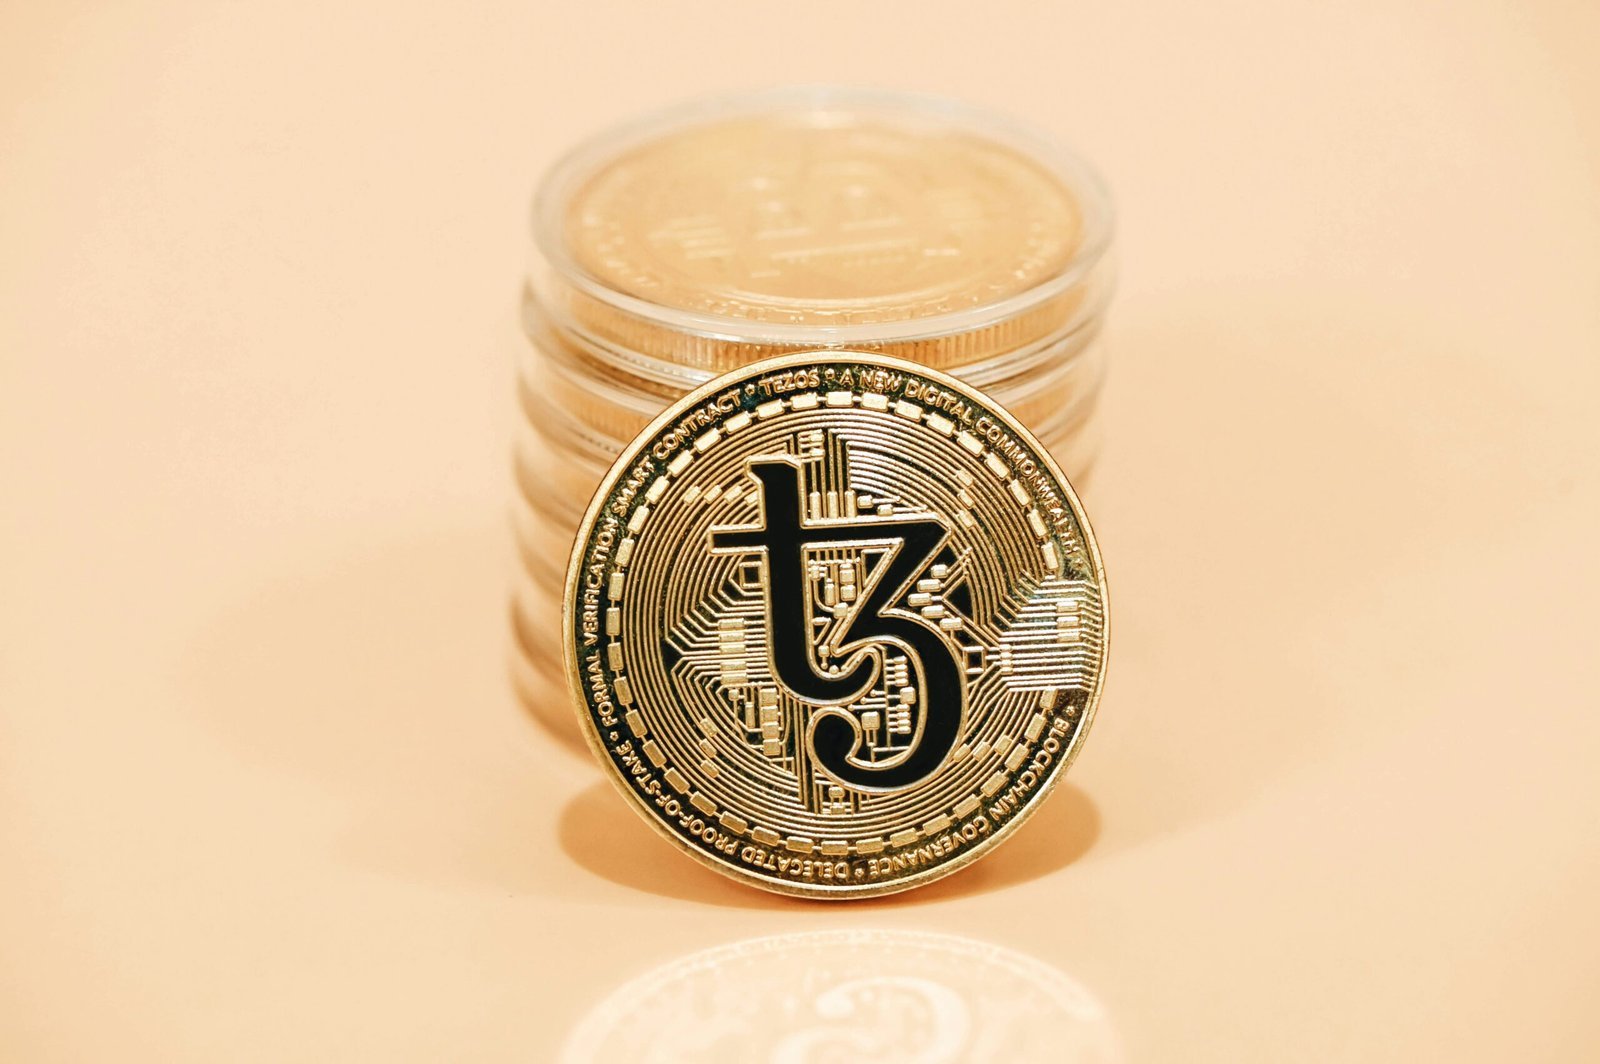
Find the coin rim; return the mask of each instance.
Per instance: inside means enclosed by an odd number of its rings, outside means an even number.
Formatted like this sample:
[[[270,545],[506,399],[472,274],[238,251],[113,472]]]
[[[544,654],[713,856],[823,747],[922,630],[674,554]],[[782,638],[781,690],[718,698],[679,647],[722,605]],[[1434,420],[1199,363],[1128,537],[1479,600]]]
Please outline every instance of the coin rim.
[[[535,192],[529,221],[535,249],[560,280],[616,311],[639,318],[655,329],[707,338],[732,338],[753,344],[808,344],[821,333],[840,345],[893,342],[967,333],[1018,318],[1077,286],[1105,260],[1115,232],[1115,206],[1106,181],[1092,163],[1052,135],[1008,115],[978,105],[932,93],[824,85],[798,85],[751,92],[712,95],[668,106],[619,124],[575,144],[546,170]],[[912,118],[937,119],[1018,152],[1055,176],[1077,202],[1082,228],[1080,240],[1062,271],[1006,298],[947,313],[880,322],[847,324],[759,322],[746,318],[674,307],[615,289],[583,266],[563,236],[565,212],[581,182],[633,147],[672,136],[676,132],[722,121],[820,107],[851,107],[895,111]]]
[[[630,441],[600,481],[577,528],[567,566],[561,606],[562,661],[569,692],[584,740],[614,787],[625,796],[627,804],[658,833],[697,862],[736,882],[789,896],[816,899],[844,899],[882,896],[916,888],[962,870],[1016,833],[1068,772],[1093,724],[1104,687],[1110,652],[1109,588],[1098,543],[1078,494],[1047,448],[1000,404],[949,374],[897,357],[851,350],[823,349],[768,358],[722,374],[673,403]],[[644,446],[688,410],[737,383],[799,366],[823,365],[837,362],[868,365],[921,376],[970,399],[997,416],[1029,447],[1066,493],[1092,563],[1102,604],[1099,668],[1082,710],[1082,719],[1056,769],[1003,825],[950,860],[923,868],[899,880],[868,884],[823,885],[768,878],[710,857],[658,819],[617,770],[591,713],[577,658],[574,603],[580,569],[597,518],[618,482],[630,470]]]

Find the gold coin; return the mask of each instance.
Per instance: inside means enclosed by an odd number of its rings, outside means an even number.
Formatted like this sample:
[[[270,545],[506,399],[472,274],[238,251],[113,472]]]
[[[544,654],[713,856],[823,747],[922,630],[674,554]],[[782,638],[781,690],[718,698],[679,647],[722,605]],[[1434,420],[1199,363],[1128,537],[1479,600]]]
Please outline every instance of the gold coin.
[[[513,502],[513,521],[520,574],[519,588],[528,587],[550,596],[558,602],[564,590],[565,562],[569,555],[576,521],[569,525],[560,519],[538,514],[524,501]],[[547,629],[545,637],[552,652],[558,651],[559,644],[553,637],[555,629]],[[562,549],[552,550],[559,543]]]
[[[564,589],[562,638],[567,673],[586,740],[634,808],[683,851],[720,872],[773,891],[832,898],[882,894],[926,883],[970,863],[1009,835],[1045,796],[1082,743],[1099,700],[1106,655],[1106,587],[1100,558],[1081,504],[1043,446],[990,398],[946,375],[895,358],[847,352],[816,352],[768,360],[720,378],[677,403],[635,439],[608,472],[579,526]]]
[[[1085,164],[1035,137],[950,103],[902,96],[826,92],[757,98],[737,106],[692,109],[581,149],[554,170],[541,190],[536,226],[550,275],[538,277],[546,309],[557,322],[621,353],[666,367],[719,372],[774,354],[824,346],[885,351],[945,369],[989,360],[1097,317],[1109,291],[1109,206],[1098,180]]]
[[[558,283],[545,302],[554,318],[606,345],[604,349],[623,368],[644,368],[661,375],[715,374],[773,356],[816,349],[817,343],[836,339],[824,333],[796,332],[792,339],[768,338],[765,329],[755,336],[727,336],[728,324],[711,320],[702,331],[668,328],[649,315],[619,308],[589,292]],[[871,329],[886,334],[881,338],[863,337],[857,330],[839,330],[847,337],[836,346],[889,354],[948,370],[970,365],[1004,365],[1014,351],[1047,336],[1068,333],[1098,319],[1111,290],[1110,268],[1100,267],[1080,286],[1050,296],[1014,315],[1000,316],[964,331],[950,330],[948,319],[928,319],[928,329],[913,328],[914,336],[898,337],[888,330]]]
[[[558,649],[549,638],[540,639],[536,634],[549,628],[552,623],[559,624],[559,601],[549,596],[529,598],[520,596],[513,600],[511,614],[513,648],[507,659],[513,688],[531,716],[564,743],[580,749],[585,746],[567,702],[567,687]],[[550,653],[556,651],[556,660],[551,660]]]
[[[639,145],[598,171],[572,198],[565,233],[579,267],[610,289],[677,309],[764,322],[803,325],[878,323],[945,314],[1005,299],[1061,272],[1078,244],[1081,224],[1077,203],[1061,181],[1034,160],[993,140],[953,131],[927,131],[834,111],[805,111],[738,119],[692,128]]]
[[[525,422],[548,441],[553,449],[565,457],[570,457],[601,469],[607,468],[621,450],[622,442],[611,434],[598,431],[563,406],[552,394],[546,383],[522,378],[518,383],[518,399]]]
[[[515,428],[513,470],[521,496],[535,505],[540,513],[558,515],[566,524],[569,539],[560,546],[556,567],[563,571],[571,544],[570,534],[610,463],[559,447],[542,431],[525,422]]]
[[[529,354],[543,356],[524,361],[523,378],[536,388],[539,404],[558,409],[599,436],[627,441],[684,392],[685,387],[670,387],[597,364],[549,330],[541,332]],[[1095,402],[1106,368],[1105,348],[1096,332],[1056,344],[1024,365],[1025,372],[985,383],[984,389],[1026,425],[1035,427],[1080,411],[1083,405]],[[956,376],[966,379],[966,374],[956,370]]]

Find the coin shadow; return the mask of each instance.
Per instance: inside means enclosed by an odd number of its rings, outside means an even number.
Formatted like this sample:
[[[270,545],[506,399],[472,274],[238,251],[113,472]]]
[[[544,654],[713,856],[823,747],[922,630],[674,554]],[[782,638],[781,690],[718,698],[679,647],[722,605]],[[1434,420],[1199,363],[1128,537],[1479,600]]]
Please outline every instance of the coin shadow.
[[[661,897],[736,908],[786,908],[817,904],[749,888],[688,859],[633,812],[611,784],[599,780],[575,794],[563,808],[558,818],[558,839],[563,852],[583,870],[617,885]],[[857,904],[908,905],[938,902],[985,894],[1041,879],[1084,858],[1100,836],[1100,813],[1084,790],[1063,781],[1010,840],[967,868],[923,888]]]

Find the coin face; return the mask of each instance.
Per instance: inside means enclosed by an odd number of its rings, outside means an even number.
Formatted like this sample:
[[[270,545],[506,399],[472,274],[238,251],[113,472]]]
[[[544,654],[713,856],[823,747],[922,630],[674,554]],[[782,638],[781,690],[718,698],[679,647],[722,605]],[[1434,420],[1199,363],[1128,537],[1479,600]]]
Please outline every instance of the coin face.
[[[589,743],[638,812],[681,848],[721,872],[775,891],[834,898],[885,893],[930,881],[973,860],[1008,835],[1041,800],[1078,749],[1099,699],[1106,654],[1106,591],[1100,559],[1080,503],[1043,448],[991,399],[949,377],[895,358],[835,351],[774,358],[720,378],[676,404],[635,439],[607,475],[581,523],[567,575],[563,632],[568,675]]]
[[[707,122],[638,145],[602,166],[573,194],[563,236],[578,267],[614,291],[680,310],[765,323],[828,325],[892,322],[956,312],[1006,299],[1061,273],[1080,243],[1082,224],[1078,202],[1063,183],[1039,162],[1005,144],[954,128],[900,124],[849,109],[801,109]]]

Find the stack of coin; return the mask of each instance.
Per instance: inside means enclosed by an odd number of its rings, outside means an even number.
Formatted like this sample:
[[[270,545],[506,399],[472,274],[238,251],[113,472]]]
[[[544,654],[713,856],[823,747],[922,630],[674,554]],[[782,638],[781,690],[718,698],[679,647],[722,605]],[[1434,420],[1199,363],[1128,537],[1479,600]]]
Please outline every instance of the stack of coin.
[[[557,164],[542,183],[534,211],[535,253],[522,299],[526,349],[520,368],[515,523],[522,563],[515,603],[520,679],[530,705],[569,734],[574,724],[560,685],[559,608],[573,536],[597,483],[628,443],[672,402],[723,373],[773,355],[818,350],[880,351],[939,369],[983,390],[1035,433],[1074,482],[1087,475],[1099,443],[1095,411],[1107,359],[1099,335],[1112,282],[1110,205],[1099,179],[1082,160],[1002,119],[944,99],[851,90],[798,88],[692,105],[646,119],[586,143]]]

